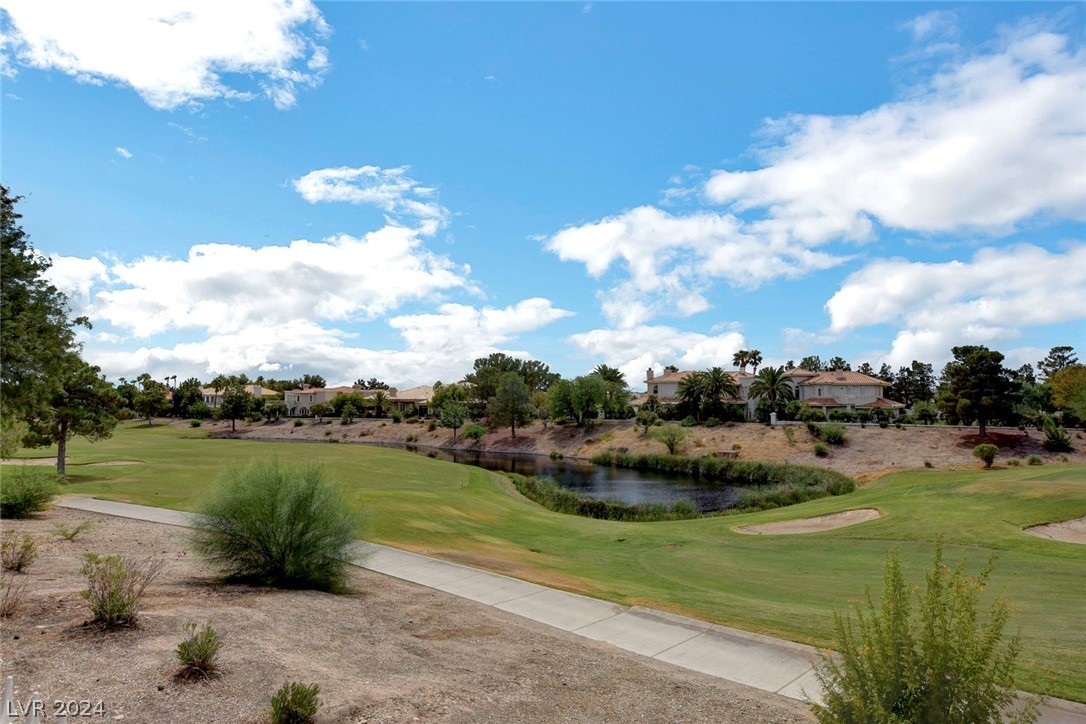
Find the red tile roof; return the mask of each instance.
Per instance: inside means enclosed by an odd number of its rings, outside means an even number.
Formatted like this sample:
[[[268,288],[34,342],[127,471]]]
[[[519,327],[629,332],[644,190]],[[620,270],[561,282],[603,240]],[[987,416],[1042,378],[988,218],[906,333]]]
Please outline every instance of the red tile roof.
[[[891,409],[904,408],[906,404],[881,397],[878,397],[874,402],[856,405],[857,408],[887,408]]]
[[[889,384],[884,380],[854,371],[825,371],[798,383],[802,385],[877,385],[885,387]]]

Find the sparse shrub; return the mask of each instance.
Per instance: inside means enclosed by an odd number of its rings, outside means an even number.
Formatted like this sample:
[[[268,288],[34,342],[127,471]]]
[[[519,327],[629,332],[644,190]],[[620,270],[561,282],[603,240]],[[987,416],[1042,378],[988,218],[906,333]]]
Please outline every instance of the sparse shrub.
[[[669,454],[674,455],[680,450],[688,436],[688,432],[678,425],[670,424],[662,427],[658,430],[654,430],[653,438],[666,446]]]
[[[1007,465],[1011,467],[1016,467],[1020,466],[1021,462],[1018,458],[1013,458],[1008,460],[1007,461]]]
[[[354,421],[353,420],[348,410],[345,409],[342,414],[340,420],[340,424],[343,426],[350,424]]]
[[[684,427],[690,427],[694,426],[698,423],[693,416],[688,416],[682,420],[680,424]]]
[[[828,448],[825,444],[821,443],[816,443],[812,448],[815,455],[819,457],[824,457],[828,456],[829,452]]]
[[[834,445],[844,445],[847,441],[847,437],[844,426],[839,423],[826,423],[820,427],[819,435],[824,442]]]
[[[294,419],[292,424],[295,428],[303,426],[304,422],[300,419]]]
[[[93,521],[87,520],[73,526],[69,526],[55,522],[51,528],[58,537],[71,542],[80,534],[92,530],[95,526]]]
[[[878,424],[881,429],[887,429],[889,426],[889,422],[885,420],[880,420]]]
[[[972,452],[973,456],[983,461],[986,468],[990,468],[998,452],[998,446],[986,442],[975,447]]]
[[[739,443],[733,443],[730,450],[738,452],[742,449],[742,445]]]
[[[324,433],[325,436],[331,436],[333,433],[333,431],[331,430],[325,430]]]
[[[930,469],[934,467],[932,462],[929,460],[925,460],[924,463],[924,467],[928,469]]]
[[[202,426],[202,420],[198,419],[190,419],[189,424],[191,428],[198,428]]]
[[[4,533],[0,546],[0,562],[4,571],[20,573],[34,561],[38,554],[36,543],[30,535],[23,535],[20,541],[14,532],[9,531]]]
[[[557,450],[552,450],[549,455],[551,460],[560,460],[564,458],[564,454]]]
[[[715,417],[710,417],[705,421],[705,426],[709,428],[713,428],[720,425],[721,421]]]
[[[176,646],[175,657],[181,666],[177,674],[178,678],[189,679],[199,676],[210,678],[218,673],[218,658],[222,645],[219,634],[210,622],[206,622],[202,628],[198,628],[196,623],[190,622],[183,625],[187,636]]]
[[[1043,459],[1037,455],[1032,455],[1027,458],[1027,464],[1031,466],[1036,466],[1043,465],[1044,463]]]
[[[876,609],[868,588],[865,605],[855,606],[855,617],[834,612],[836,656],[823,652],[815,673],[824,691],[824,703],[810,705],[819,722],[998,722],[1008,715],[1016,722],[1037,721],[1039,701],[1033,697],[1016,706],[1015,664],[1021,648],[1018,636],[1004,641],[1004,630],[1009,617],[1008,603],[1001,597],[994,600],[985,621],[978,610],[980,593],[987,587],[994,562],[994,557],[977,577],[967,576],[963,560],[953,569],[943,563],[941,545],[936,548],[923,595],[917,594],[917,610],[913,613],[911,588],[906,584],[897,555],[892,552],[887,558],[880,609]]]
[[[795,445],[795,429],[791,426],[786,425],[781,427],[783,433],[787,439],[789,445]]]
[[[1046,416],[1044,420],[1044,426],[1045,438],[1042,444],[1045,449],[1051,452],[1068,452],[1072,451],[1072,442],[1071,438],[1063,427],[1058,426],[1051,417]]]
[[[1067,455],[1060,455],[1060,461],[1064,463],[1070,462],[1069,461],[1069,459]]]
[[[432,432],[436,430],[438,426],[437,422],[434,420],[430,420],[427,426],[427,431]]]
[[[390,415],[391,419],[394,424],[398,424],[402,423],[404,418],[403,414],[397,411],[393,411]]]
[[[33,470],[23,467],[11,472],[5,471],[3,483],[0,487],[0,516],[13,519],[29,518],[33,513],[46,509],[58,490],[56,475],[46,470]]]
[[[276,691],[271,700],[268,712],[270,717],[271,724],[308,724],[314,721],[317,712],[322,704],[319,696],[321,687],[316,683],[307,685],[297,682],[286,682]]]
[[[86,553],[81,573],[87,580],[89,587],[81,592],[92,612],[94,625],[109,628],[136,624],[141,606],[141,601],[146,589],[161,572],[163,561],[153,558],[127,558],[114,555],[102,556],[95,553]]]
[[[256,462],[245,468],[233,468],[223,474],[196,519],[193,543],[195,550],[228,577],[280,587],[337,590],[346,582],[345,548],[350,544],[359,521],[318,464],[288,466],[273,462]]]
[[[13,616],[21,605],[26,589],[26,580],[16,580],[14,573],[2,573],[0,577],[0,618],[9,618]]]
[[[410,434],[406,436],[405,441],[409,443],[418,441],[418,436],[415,434]]]
[[[413,415],[404,418],[404,422],[407,424],[416,424],[419,422],[419,418]]]
[[[486,426],[479,423],[473,423],[463,428],[462,436],[475,441],[480,440],[487,432]]]
[[[736,422],[732,421],[733,420],[729,420],[723,423],[726,428],[733,428],[736,426]]]

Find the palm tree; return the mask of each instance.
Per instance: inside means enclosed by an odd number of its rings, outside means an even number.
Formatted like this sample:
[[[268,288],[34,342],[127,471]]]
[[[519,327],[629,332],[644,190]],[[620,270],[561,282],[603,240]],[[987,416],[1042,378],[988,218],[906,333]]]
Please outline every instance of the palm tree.
[[[705,396],[705,373],[699,372],[693,372],[679,382],[678,387],[678,396],[683,403],[690,406],[694,410],[696,419],[698,419],[700,410]]]
[[[739,350],[734,354],[732,359],[733,365],[739,367],[741,371],[745,372],[745,369],[750,360],[750,352],[746,350]]]
[[[795,399],[795,393],[791,383],[787,378],[783,367],[768,367],[762,369],[757,375],[750,389],[751,397],[764,399],[770,410],[775,411],[779,403],[789,402]]]
[[[702,403],[712,416],[719,415],[726,400],[732,400],[737,399],[740,393],[740,389],[735,379],[728,373],[718,366],[701,373],[702,377],[703,393],[704,398]]]
[[[382,417],[385,405],[389,399],[387,394],[383,391],[379,389],[371,398],[376,409],[376,417]]]
[[[761,352],[758,350],[750,350],[748,353],[748,358],[747,362],[753,366],[753,373],[757,375],[758,368],[761,364],[763,360]]]
[[[592,373],[602,378],[605,382],[617,384],[626,387],[626,382],[624,373],[617,369],[604,364],[600,364],[594,369]]]

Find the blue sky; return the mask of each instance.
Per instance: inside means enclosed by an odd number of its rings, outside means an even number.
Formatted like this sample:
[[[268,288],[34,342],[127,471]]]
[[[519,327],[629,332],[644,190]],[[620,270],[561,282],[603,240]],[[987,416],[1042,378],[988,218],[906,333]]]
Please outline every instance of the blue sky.
[[[915,358],[942,366],[956,344],[988,344],[1017,364],[1039,360],[1050,346],[1086,342],[1086,25],[1081,4],[733,3],[316,3],[303,2],[157,3],[153,8],[0,0],[4,9],[2,177],[22,201],[23,224],[38,249],[54,258],[53,279],[95,324],[83,338],[86,356],[113,378],[141,374],[211,377],[220,372],[289,377],[317,371],[333,383],[377,376],[399,387],[460,378],[475,358],[496,351],[543,360],[567,377],[602,363],[618,366],[639,389],[645,368],[729,366],[734,350],[756,348],[770,365],[812,354],[901,367]]]

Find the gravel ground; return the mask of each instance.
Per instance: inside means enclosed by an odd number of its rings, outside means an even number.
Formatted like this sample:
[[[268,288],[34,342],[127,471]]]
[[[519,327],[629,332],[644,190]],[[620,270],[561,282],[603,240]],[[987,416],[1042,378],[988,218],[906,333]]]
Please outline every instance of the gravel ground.
[[[19,702],[40,691],[50,713],[54,699],[102,700],[105,715],[76,721],[189,722],[258,722],[273,691],[287,679],[321,684],[323,704],[319,722],[360,722],[798,722],[812,719],[799,702],[665,664],[439,592],[358,569],[351,576],[354,593],[339,596],[305,591],[280,591],[221,584],[187,551],[184,529],[55,508],[29,521],[2,521],[3,531],[34,536],[41,556],[17,580],[26,583],[26,595],[16,616],[0,621],[0,655],[4,675],[15,674]],[[167,563],[160,577],[150,588],[138,627],[105,633],[87,630],[79,570],[83,553],[159,556]],[[181,682],[174,677],[173,653],[185,623],[210,620],[223,636],[222,675],[209,681]],[[53,524],[73,525],[91,519],[95,527],[69,543],[54,533]]]

